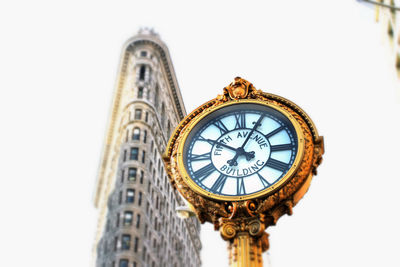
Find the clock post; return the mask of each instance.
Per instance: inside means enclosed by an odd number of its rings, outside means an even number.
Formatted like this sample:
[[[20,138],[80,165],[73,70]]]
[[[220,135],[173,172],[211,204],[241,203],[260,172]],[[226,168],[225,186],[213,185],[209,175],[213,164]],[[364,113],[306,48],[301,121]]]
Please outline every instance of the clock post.
[[[201,223],[208,222],[213,223],[215,230],[219,230],[222,238],[228,242],[229,260],[231,267],[262,267],[262,253],[269,248],[268,235],[265,231],[269,226],[274,225],[281,216],[286,214],[291,215],[292,209],[308,190],[312,178],[321,162],[324,151],[323,137],[318,135],[315,125],[307,114],[298,106],[285,98],[258,90],[249,82],[237,76],[232,84],[225,87],[222,94],[200,106],[182,120],[172,135],[163,158],[171,183],[189,203],[191,208]]]

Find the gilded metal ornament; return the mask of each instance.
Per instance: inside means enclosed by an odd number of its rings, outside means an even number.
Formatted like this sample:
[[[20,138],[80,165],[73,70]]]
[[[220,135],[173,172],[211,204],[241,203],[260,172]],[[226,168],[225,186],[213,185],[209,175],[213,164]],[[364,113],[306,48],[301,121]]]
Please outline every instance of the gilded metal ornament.
[[[262,266],[261,252],[269,249],[268,235],[264,230],[271,225],[275,225],[278,219],[285,214],[292,215],[292,209],[308,190],[312,178],[321,162],[324,151],[323,137],[319,136],[315,126],[308,115],[294,103],[284,98],[258,90],[249,82],[237,76],[232,84],[223,89],[223,94],[218,96],[199,107],[184,118],[175,130],[170,139],[165,153],[163,157],[170,180],[172,184],[190,204],[201,223],[209,222],[214,224],[215,230],[219,230],[222,238],[230,243],[228,247],[231,266]],[[277,110],[287,118],[293,126],[296,132],[298,146],[296,156],[290,168],[280,180],[269,187],[251,194],[237,195],[224,195],[206,190],[194,182],[185,167],[183,156],[185,144],[194,127],[210,114],[229,106],[239,105],[242,104],[255,104],[262,105],[272,110]],[[242,155],[246,153],[246,157],[251,153],[241,151]]]

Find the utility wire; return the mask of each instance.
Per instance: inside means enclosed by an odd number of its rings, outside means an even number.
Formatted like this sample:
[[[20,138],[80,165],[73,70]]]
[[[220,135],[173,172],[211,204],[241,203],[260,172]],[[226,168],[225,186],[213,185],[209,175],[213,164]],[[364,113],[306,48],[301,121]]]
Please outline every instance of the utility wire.
[[[393,10],[400,11],[400,7],[393,6],[388,4],[383,3],[370,0],[357,0],[361,2],[361,1],[373,4],[375,5],[384,7],[389,8]]]

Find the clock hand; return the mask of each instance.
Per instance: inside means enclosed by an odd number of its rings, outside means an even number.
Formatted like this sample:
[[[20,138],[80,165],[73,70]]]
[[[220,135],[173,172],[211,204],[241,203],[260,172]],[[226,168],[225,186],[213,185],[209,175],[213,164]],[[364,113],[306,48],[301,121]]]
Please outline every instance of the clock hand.
[[[232,150],[236,151],[237,149],[223,143],[221,143],[215,140],[209,139],[207,139],[207,141],[212,142],[216,144],[227,148]]]
[[[227,163],[231,166],[237,166],[237,164],[236,160],[238,156],[243,154],[247,157],[246,158],[248,161],[255,157],[254,154],[255,154],[254,151],[248,152],[247,152],[240,148],[237,148],[237,149],[223,143],[221,143],[215,140],[209,139],[206,140],[208,141],[217,144],[217,146],[219,145],[235,151],[236,153],[235,157],[231,160],[228,160]]]
[[[238,165],[237,160],[237,159],[240,154],[241,153],[236,152],[235,156],[231,159],[226,162],[230,165],[228,166],[236,166]]]
[[[251,131],[248,135],[246,139],[242,145],[241,147],[243,150],[245,146],[253,133],[259,125],[261,125],[260,123],[261,121],[264,117],[264,115],[261,115],[260,117],[253,127]]]
[[[260,124],[261,121],[264,117],[264,115],[261,115],[260,117],[253,127],[251,131],[248,135],[241,147],[237,148],[235,156],[231,159],[226,162],[231,166],[237,166],[237,160],[238,156],[242,155],[242,154],[246,155],[246,159],[249,161],[250,159],[254,158],[254,151],[250,152],[249,153],[244,151],[244,148],[251,136],[256,129]]]
[[[238,156],[243,155],[245,155],[248,161],[255,157],[255,153],[254,151],[248,152],[244,151],[244,149],[240,147],[237,150],[236,148],[236,153],[234,157],[226,162],[231,166],[237,166],[237,160]]]

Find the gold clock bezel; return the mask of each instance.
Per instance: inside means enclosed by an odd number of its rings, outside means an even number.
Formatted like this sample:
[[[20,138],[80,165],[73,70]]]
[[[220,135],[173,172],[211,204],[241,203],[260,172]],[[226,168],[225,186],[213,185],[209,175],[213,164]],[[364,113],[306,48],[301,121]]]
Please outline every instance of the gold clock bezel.
[[[253,99],[239,99],[232,101],[223,103],[223,104],[206,109],[190,122],[182,133],[182,137],[177,148],[177,159],[178,169],[184,181],[193,191],[205,197],[222,201],[240,201],[267,196],[277,191],[289,181],[296,173],[301,163],[304,153],[305,140],[302,129],[299,123],[289,111],[271,102],[265,102]],[[183,159],[183,151],[188,136],[196,125],[207,116],[216,111],[222,108],[233,105],[237,105],[240,104],[252,104],[263,105],[274,109],[284,115],[292,124],[296,132],[298,147],[296,157],[291,167],[285,175],[277,182],[271,186],[265,189],[248,195],[240,196],[229,196],[214,194],[202,188],[193,181],[185,167]]]

